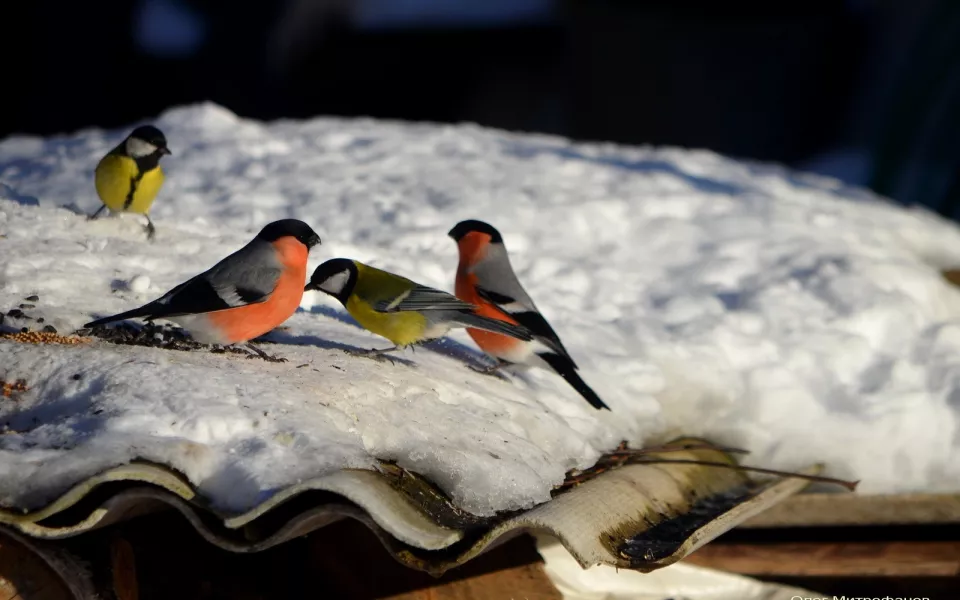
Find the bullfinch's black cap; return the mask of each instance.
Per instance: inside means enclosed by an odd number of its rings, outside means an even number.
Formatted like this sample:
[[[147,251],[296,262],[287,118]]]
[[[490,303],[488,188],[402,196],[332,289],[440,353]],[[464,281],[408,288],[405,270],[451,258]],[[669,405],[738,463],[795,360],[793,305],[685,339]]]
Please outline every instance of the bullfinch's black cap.
[[[487,234],[491,237],[491,242],[496,243],[502,243],[502,238],[499,232],[493,227],[487,223],[477,220],[464,220],[459,223],[448,232],[448,236],[459,242],[463,237],[469,233],[476,232]]]
[[[266,242],[272,242],[284,237],[293,237],[305,245],[309,249],[321,243],[319,236],[311,227],[302,221],[295,219],[283,219],[271,223],[265,226],[256,237]]]

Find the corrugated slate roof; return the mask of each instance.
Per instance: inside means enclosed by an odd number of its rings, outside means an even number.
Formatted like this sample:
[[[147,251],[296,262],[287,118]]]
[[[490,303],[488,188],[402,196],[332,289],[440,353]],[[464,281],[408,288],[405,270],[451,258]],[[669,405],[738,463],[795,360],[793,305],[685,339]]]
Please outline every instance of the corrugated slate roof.
[[[366,524],[401,563],[439,575],[518,533],[533,530],[554,535],[583,566],[602,564],[647,572],[674,563],[710,540],[803,489],[808,481],[792,478],[752,479],[739,470],[679,462],[683,460],[735,463],[733,456],[720,449],[696,447],[684,450],[649,454],[646,462],[610,468],[576,485],[567,486],[547,502],[526,510],[483,519],[459,509],[436,487],[418,475],[385,462],[379,471],[345,470],[285,488],[243,514],[223,514],[212,508],[183,476],[162,465],[140,462],[115,467],[83,481],[37,511],[0,510],[0,522],[30,537],[52,539],[70,537],[157,510],[178,510],[208,542],[234,552],[258,552],[347,517]],[[655,463],[658,458],[668,458],[673,462]]]

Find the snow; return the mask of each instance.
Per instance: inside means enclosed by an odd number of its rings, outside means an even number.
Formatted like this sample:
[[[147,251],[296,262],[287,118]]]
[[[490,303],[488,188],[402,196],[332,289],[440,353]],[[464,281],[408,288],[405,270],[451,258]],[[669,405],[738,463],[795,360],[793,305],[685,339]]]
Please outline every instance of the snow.
[[[145,303],[239,247],[271,220],[295,216],[309,223],[324,240],[311,254],[310,269],[335,255],[354,258],[450,291],[458,257],[446,230],[463,218],[482,218],[500,229],[519,276],[611,411],[595,411],[556,375],[539,369],[492,378],[469,370],[485,362],[463,331],[391,363],[350,356],[343,349],[389,346],[389,342],[358,329],[333,299],[312,292],[265,349],[290,360],[278,365],[231,355],[114,345],[40,346],[0,341],[0,379],[25,379],[31,390],[0,405],[0,503],[35,507],[86,475],[133,458],[162,462],[183,472],[219,509],[242,511],[289,484],[347,467],[373,468],[376,459],[393,460],[434,480],[464,509],[481,515],[543,503],[568,469],[585,467],[624,438],[636,447],[684,433],[751,450],[749,463],[792,470],[822,460],[832,475],[862,480],[860,493],[960,490],[960,463],[949,458],[960,450],[960,292],[942,279],[939,269],[960,265],[960,229],[923,211],[903,208],[829,178],[734,160],[705,151],[572,143],[556,137],[514,134],[475,127],[333,119],[258,124],[208,104],[172,109],[157,118],[174,154],[163,160],[168,179],[151,213],[158,237],[148,244],[136,215],[88,221],[80,214],[98,208],[91,175],[97,159],[128,132],[90,129],[54,138],[13,137],[0,142],[0,308],[9,311],[34,293],[41,298],[23,311],[66,333],[92,318]]]

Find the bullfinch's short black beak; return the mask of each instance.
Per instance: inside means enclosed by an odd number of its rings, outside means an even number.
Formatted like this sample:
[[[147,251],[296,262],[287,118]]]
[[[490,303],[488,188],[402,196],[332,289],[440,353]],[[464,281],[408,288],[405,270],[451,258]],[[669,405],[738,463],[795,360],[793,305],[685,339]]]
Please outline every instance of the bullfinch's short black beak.
[[[321,240],[319,236],[317,235],[312,235],[308,240],[307,246],[308,248],[309,249],[321,244]]]
[[[309,291],[313,291],[317,289],[316,285],[312,282],[310,282],[304,287],[304,292]]]

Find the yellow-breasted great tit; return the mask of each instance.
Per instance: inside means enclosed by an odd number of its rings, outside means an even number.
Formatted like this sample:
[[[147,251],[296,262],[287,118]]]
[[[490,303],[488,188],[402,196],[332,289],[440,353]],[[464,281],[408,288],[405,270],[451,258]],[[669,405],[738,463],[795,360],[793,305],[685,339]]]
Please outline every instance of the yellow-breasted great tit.
[[[97,192],[104,205],[88,218],[95,219],[106,209],[116,213],[129,212],[145,215],[147,221],[146,231],[150,240],[154,235],[155,229],[148,212],[164,180],[164,174],[158,162],[163,155],[170,154],[164,134],[152,125],[139,126],[123,141],[100,160],[95,171],[95,184]]]
[[[315,270],[305,290],[319,290],[339,300],[355,320],[365,329],[390,340],[395,345],[391,348],[372,350],[366,353],[380,354],[440,337],[453,328],[471,327],[507,335],[527,342],[533,337],[524,327],[474,314],[475,306],[458,299],[451,294],[419,284],[401,276],[366,265],[358,261],[337,258],[326,261]]]

